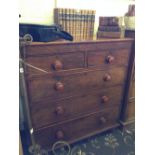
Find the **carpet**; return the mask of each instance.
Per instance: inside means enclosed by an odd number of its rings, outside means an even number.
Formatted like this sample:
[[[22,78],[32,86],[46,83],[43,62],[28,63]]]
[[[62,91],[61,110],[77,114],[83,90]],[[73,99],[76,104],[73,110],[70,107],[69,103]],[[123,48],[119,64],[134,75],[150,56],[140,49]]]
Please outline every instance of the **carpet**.
[[[77,143],[70,145],[71,149],[71,151],[70,155],[135,155],[135,129],[134,125],[133,125],[123,130],[121,130],[118,128],[110,130],[94,136],[88,138],[77,142]],[[53,152],[48,152],[45,150],[41,150],[42,153],[37,155],[68,155],[68,148],[66,147],[61,147],[55,151],[56,154],[51,153]],[[24,155],[32,155],[28,153],[28,147],[25,146],[24,149],[25,151]]]

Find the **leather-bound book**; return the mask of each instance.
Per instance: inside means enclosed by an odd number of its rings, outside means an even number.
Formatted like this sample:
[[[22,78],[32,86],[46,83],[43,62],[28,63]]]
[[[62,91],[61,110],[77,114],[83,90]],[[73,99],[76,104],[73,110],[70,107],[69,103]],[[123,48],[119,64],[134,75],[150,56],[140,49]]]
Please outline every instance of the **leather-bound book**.
[[[76,35],[76,9],[73,9],[73,35],[75,41]]]
[[[120,27],[118,26],[99,26],[98,29],[98,31],[107,31],[110,32],[108,31],[116,32],[120,31]]]
[[[80,40],[80,12],[81,11],[77,10],[77,15],[78,13],[77,20],[77,32],[78,30],[77,40]]]
[[[58,8],[55,8],[54,11],[54,23],[57,24],[58,24]]]
[[[95,18],[95,15],[96,11],[94,10],[92,10],[92,14],[91,25],[91,39],[93,39],[94,31]]]
[[[65,32],[66,30],[66,22],[65,24],[66,17],[65,8],[59,8],[59,12],[61,12],[61,22],[64,29]]]
[[[92,38],[91,37],[91,25],[92,17],[91,19],[92,15],[91,17],[92,13],[92,10],[88,10],[88,32],[87,30],[88,35],[88,39]]]
[[[99,17],[99,26],[108,26],[108,17]]]
[[[119,24],[119,19],[116,17],[99,17],[99,26],[118,26]]]
[[[71,9],[71,16],[70,14],[71,18],[71,33],[73,37],[74,31],[74,9]]]
[[[108,25],[111,26],[118,26],[119,24],[119,19],[116,17],[108,17]]]
[[[81,18],[81,26],[80,24],[81,30],[81,40],[83,40],[84,36],[84,10],[80,10]]]
[[[89,14],[89,10],[86,10],[86,19],[87,17],[86,22],[86,39],[89,39],[89,29],[90,23]]]
[[[121,36],[121,32],[108,32],[102,31],[98,31],[97,34],[97,38],[120,38]]]
[[[63,13],[61,8],[55,8],[54,11],[54,20],[55,24],[57,24],[63,27],[64,30],[63,19]]]

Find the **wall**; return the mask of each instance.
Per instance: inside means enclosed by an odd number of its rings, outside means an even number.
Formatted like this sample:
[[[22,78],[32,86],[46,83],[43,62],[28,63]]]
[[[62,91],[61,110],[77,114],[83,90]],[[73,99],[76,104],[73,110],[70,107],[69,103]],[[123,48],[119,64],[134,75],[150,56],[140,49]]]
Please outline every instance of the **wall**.
[[[19,0],[19,14],[21,14],[21,18],[19,20],[20,23],[25,23],[42,24],[49,25],[53,23],[53,9],[55,6],[55,1],[53,0]]]

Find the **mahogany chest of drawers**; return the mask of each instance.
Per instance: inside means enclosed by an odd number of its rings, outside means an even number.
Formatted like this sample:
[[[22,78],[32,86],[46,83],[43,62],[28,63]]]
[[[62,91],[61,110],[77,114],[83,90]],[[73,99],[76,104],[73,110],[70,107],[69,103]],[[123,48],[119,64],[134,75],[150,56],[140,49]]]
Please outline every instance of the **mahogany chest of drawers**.
[[[26,44],[21,47],[21,56],[24,63],[24,72],[26,85],[26,89],[28,96],[28,104],[29,116],[34,133],[35,142],[39,144],[46,149],[50,149],[53,143],[59,140],[64,140],[71,143],[83,138],[96,134],[115,127],[119,125],[119,121],[120,113],[128,69],[130,56],[132,51],[133,39],[110,39],[108,40],[85,41],[81,42],[63,42],[41,43],[34,43]]]

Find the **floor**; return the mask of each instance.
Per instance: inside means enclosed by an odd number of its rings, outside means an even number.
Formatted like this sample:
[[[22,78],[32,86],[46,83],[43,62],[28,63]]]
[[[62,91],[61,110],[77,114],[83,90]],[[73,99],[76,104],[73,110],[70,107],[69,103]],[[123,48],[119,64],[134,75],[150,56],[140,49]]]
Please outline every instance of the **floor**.
[[[36,151],[39,152],[35,154],[32,152],[32,148],[28,146],[28,142],[27,144],[29,138],[26,133],[22,132],[21,135],[23,145],[24,155],[70,155],[134,155],[135,153],[135,129],[134,125],[132,125],[127,128],[123,130],[121,130],[118,128],[111,130],[108,131],[86,139],[78,142],[70,146],[70,152],[67,146],[61,147],[60,149],[56,150],[53,151],[56,153],[48,152],[45,150],[43,150],[38,147],[37,147]]]

